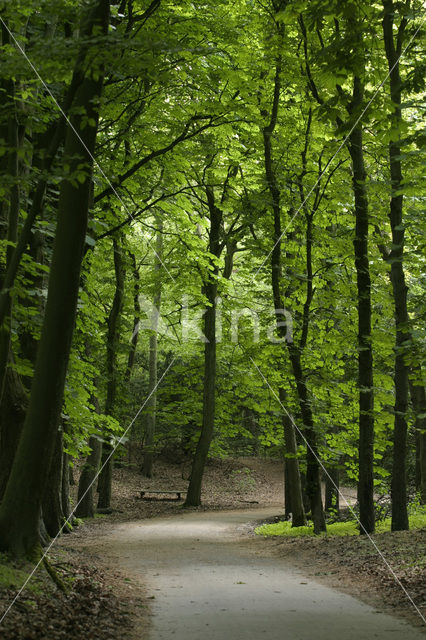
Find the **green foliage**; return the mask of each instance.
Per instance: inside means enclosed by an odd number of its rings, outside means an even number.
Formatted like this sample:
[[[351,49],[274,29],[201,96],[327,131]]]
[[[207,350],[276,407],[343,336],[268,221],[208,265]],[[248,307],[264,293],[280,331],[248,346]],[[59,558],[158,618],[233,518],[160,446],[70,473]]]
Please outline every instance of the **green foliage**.
[[[278,523],[262,525],[255,529],[255,533],[267,537],[273,536],[296,537],[314,536],[313,526],[293,527],[289,521],[283,521]],[[321,534],[321,537],[328,536],[336,536],[359,535],[359,526],[356,520],[341,522],[335,522],[327,525],[327,534]],[[410,515],[409,520],[410,529],[422,529],[426,527],[426,511],[424,508],[423,511],[415,514]],[[391,530],[391,518],[386,518],[378,523],[376,529],[376,533],[383,533]]]
[[[216,427],[211,452],[213,456],[264,454],[283,456],[283,420],[287,410],[297,423],[301,467],[306,453],[296,391],[286,351],[277,341],[270,278],[270,256],[275,240],[268,187],[263,170],[262,130],[269,118],[277,58],[281,61],[281,89],[274,139],[274,166],[281,194],[283,272],[280,280],[292,318],[295,342],[302,338],[309,283],[313,287],[303,360],[322,462],[341,467],[346,482],[358,481],[357,294],[353,255],[354,223],[352,180],[346,146],[341,144],[352,123],[347,117],[353,77],[365,63],[368,74],[364,106],[373,98],[374,88],[387,74],[387,64],[381,45],[381,6],[372,3],[294,1],[279,11],[261,3],[216,1],[199,5],[187,1],[159,6],[146,20],[139,20],[146,7],[139,0],[132,3],[136,20],[113,4],[108,48],[100,40],[97,56],[107,69],[93,179],[93,203],[87,236],[77,316],[62,414],[66,451],[75,459],[87,454],[90,435],[116,443],[146,400],[148,388],[148,358],[152,302],[159,281],[162,294],[158,341],[159,378],[171,365],[157,392],[156,451],[169,450],[182,460],[193,454],[202,423],[203,345],[200,335],[206,280],[212,276],[219,290],[222,336],[217,348]],[[6,6],[4,16],[45,82],[43,86],[14,43],[3,43],[0,79],[0,198],[3,230],[14,180],[6,168],[12,152],[6,136],[11,111],[3,85],[16,80],[14,105],[23,134],[19,148],[20,228],[26,219],[40,178],[47,179],[46,196],[12,291],[13,311],[11,326],[13,367],[29,388],[41,330],[56,221],[58,190],[64,179],[76,184],[86,179],[83,165],[71,175],[59,151],[48,171],[43,169],[47,137],[60,114],[54,100],[64,104],[77,54],[76,37],[83,2],[48,0],[41,7],[32,0]],[[379,92],[363,115],[371,215],[370,266],[372,278],[375,417],[375,484],[377,491],[388,491],[391,463],[394,393],[394,321],[389,266],[380,252],[392,248],[389,221],[388,142],[402,140],[405,245],[404,264],[407,282],[411,340],[405,355],[412,382],[420,382],[424,349],[424,222],[421,184],[424,136],[419,106],[424,90],[417,39],[403,57],[404,123],[391,127],[392,104],[385,90]],[[117,396],[113,415],[104,415],[109,375],[106,364],[108,322],[115,285],[111,236],[119,226],[126,273],[119,339],[115,347],[117,370]],[[210,222],[207,187],[222,210],[220,258],[209,247]],[[129,444],[142,444],[148,408],[143,410],[127,435]],[[164,262],[157,270],[154,248],[159,218],[162,224]],[[135,319],[140,323],[133,371],[126,375]],[[363,43],[354,43],[347,26],[352,17],[363,26]],[[312,220],[312,280],[307,273],[308,218]],[[12,246],[3,232],[0,241],[0,267],[5,270],[7,246]],[[420,4],[415,1],[409,28],[416,29]],[[225,277],[224,268],[231,249],[235,249],[231,272]],[[276,398],[279,387],[287,393],[285,411]],[[414,415],[409,418],[409,442],[414,443]],[[413,445],[408,453],[411,476],[415,457]],[[182,332],[188,320],[199,329]],[[253,365],[253,360],[266,377],[267,385]],[[250,483],[249,473],[235,481]]]

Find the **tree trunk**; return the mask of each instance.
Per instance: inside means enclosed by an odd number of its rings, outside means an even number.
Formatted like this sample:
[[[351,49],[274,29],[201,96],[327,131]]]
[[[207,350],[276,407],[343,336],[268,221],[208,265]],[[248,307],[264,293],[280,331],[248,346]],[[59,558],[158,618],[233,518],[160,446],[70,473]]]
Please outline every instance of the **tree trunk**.
[[[80,280],[80,272],[87,226],[91,177],[98,119],[97,105],[102,91],[103,77],[99,64],[93,60],[76,92],[71,123],[67,128],[63,165],[69,165],[70,173],[81,172],[82,164],[87,172],[82,183],[64,179],[60,188],[57,225],[50,272],[47,303],[31,392],[30,401],[22,434],[0,509],[0,549],[16,555],[32,556],[39,553],[39,540],[38,525],[42,498],[45,490],[63,399],[65,380],[73,332]],[[109,1],[99,0],[92,5],[83,19],[83,37],[91,36],[95,27],[98,35],[107,33],[109,17]]]
[[[328,475],[326,475],[325,486],[325,511],[328,513],[332,513],[336,515],[336,520],[338,520],[340,508],[340,492],[339,494],[340,476],[339,470],[335,467],[329,467],[327,470]]]
[[[306,492],[309,500],[314,526],[314,532],[318,534],[323,531],[326,531],[326,527],[322,499],[319,460],[318,448],[311,405],[309,400],[306,382],[301,363],[301,358],[299,349],[292,343],[287,342],[293,373],[295,379],[307,447]]]
[[[199,506],[201,502],[202,481],[206,462],[214,430],[215,410],[216,353],[216,301],[217,285],[213,281],[204,284],[204,291],[209,303],[204,315],[204,335],[207,340],[204,349],[204,372],[203,395],[203,412],[201,433],[197,445],[192,465],[190,480],[186,497],[185,506]]]
[[[371,327],[371,283],[369,267],[368,234],[369,216],[363,146],[362,126],[358,124],[350,134],[348,147],[352,162],[353,178],[353,188],[355,203],[355,232],[354,247],[357,278],[358,304],[358,377],[359,399],[359,469],[358,498],[360,510],[361,533],[373,533],[375,528],[374,505],[373,463],[374,443],[374,418],[373,363]],[[359,77],[354,76],[353,101],[349,112],[357,116],[363,97],[363,88]]]
[[[6,272],[10,265],[14,250],[13,246],[17,240],[20,205],[19,174],[19,146],[18,125],[15,101],[15,84],[13,80],[6,83],[5,88],[10,102],[8,106],[10,111],[8,130],[8,140],[9,152],[7,172],[12,184],[10,190],[8,208],[7,235],[8,246],[6,252]],[[4,303],[5,314],[0,324],[0,403],[4,391],[6,372],[9,360],[10,344],[10,330],[12,318],[12,301],[10,288],[4,293],[5,299]],[[9,44],[9,34],[2,24],[2,42]]]
[[[115,408],[117,389],[117,353],[120,334],[120,320],[123,304],[125,272],[121,242],[114,235],[113,244],[115,283],[115,291],[113,301],[108,320],[107,347],[107,361],[106,365],[107,375],[107,393],[105,407],[105,414],[113,416]],[[110,509],[113,460],[113,448],[110,440],[105,440],[102,449],[101,471],[98,483],[98,508],[103,510]],[[107,432],[104,437],[110,438]]]
[[[278,314],[282,313],[284,306],[281,290],[281,239],[282,235],[281,224],[281,193],[273,165],[271,140],[277,121],[281,86],[280,82],[281,64],[278,60],[275,73],[274,95],[269,124],[263,128],[263,140],[265,173],[271,199],[274,224],[274,233],[273,237],[274,245],[271,256],[272,286],[278,333],[286,343],[296,384],[300,408],[304,425],[304,434],[308,443],[307,454],[307,488],[314,524],[315,533],[326,530],[322,503],[318,461],[316,454],[317,446],[312,414],[300,358],[300,350],[292,343],[287,334],[287,327],[280,326]],[[284,436],[286,452],[292,456],[285,461],[291,470],[291,482],[293,518],[294,527],[307,522],[303,506],[302,487],[299,468],[296,456],[296,436],[294,422],[290,419],[285,422]],[[280,401],[285,408],[282,395],[282,390],[280,390]]]
[[[306,525],[306,519],[303,502],[301,479],[300,475],[299,464],[297,457],[297,445],[294,426],[290,417],[284,413],[282,420],[283,420],[285,448],[285,510],[286,516],[292,513],[292,526],[302,526]],[[284,389],[279,388],[279,397],[284,407],[286,403],[286,394]]]
[[[20,436],[23,428],[28,402],[28,397],[18,373],[10,366],[6,370],[5,388],[0,407],[0,502],[1,502],[8,480],[14,459]]]
[[[422,504],[426,504],[426,398],[425,387],[421,384],[417,384],[410,380],[410,393],[416,417],[415,422],[415,427],[417,446],[417,459],[416,488],[419,493]]]
[[[156,415],[157,395],[156,391],[157,383],[157,354],[158,350],[157,345],[158,317],[161,305],[161,267],[163,252],[163,226],[160,218],[156,215],[156,225],[158,229],[156,239],[155,274],[155,289],[153,301],[153,310],[151,320],[151,332],[149,342],[149,372],[148,399],[146,405],[145,425],[144,448],[143,462],[141,472],[144,477],[151,478],[153,473],[154,437],[156,426]]]
[[[192,465],[189,485],[185,502],[185,506],[199,506],[201,502],[202,479],[214,430],[215,416],[216,351],[216,319],[217,297],[217,282],[218,268],[217,263],[212,263],[212,271],[203,284],[203,292],[207,299],[208,305],[204,314],[204,334],[205,338],[204,355],[203,407],[201,434],[198,441]],[[210,219],[209,242],[208,252],[219,258],[221,252],[220,243],[220,236],[222,221],[222,211],[215,205],[213,191],[207,187],[206,192],[209,205]]]
[[[134,365],[138,340],[141,315],[141,309],[139,297],[140,295],[140,276],[138,267],[137,267],[135,255],[132,253],[130,256],[132,264],[134,291],[133,296],[134,312],[133,329],[126,370],[124,378],[126,382],[129,382],[131,377]]]
[[[69,521],[70,516],[72,511],[71,506],[70,500],[71,468],[69,463],[70,455],[65,451],[63,451],[62,458],[62,470],[63,468],[61,487],[61,495],[62,509],[63,515],[65,520]],[[69,532],[69,527],[64,528],[64,532]],[[73,518],[72,521],[67,523],[70,525],[73,524]]]
[[[401,192],[403,180],[401,162],[401,144],[398,136],[398,140],[391,140],[389,144],[389,154],[391,185],[392,190],[389,215],[392,234],[392,248],[388,259],[391,266],[391,279],[394,302],[394,313],[396,330],[394,383],[395,387],[395,409],[393,444],[393,461],[391,487],[392,505],[392,530],[405,530],[409,529],[407,505],[406,455],[408,397],[409,392],[408,367],[405,362],[407,346],[411,341],[407,303],[407,290],[403,265],[404,238],[405,232],[403,225],[403,196]],[[399,51],[395,49],[393,26],[395,9],[392,0],[384,0],[383,5],[384,9],[383,26],[384,41],[389,70],[390,90],[393,111],[391,120],[393,128],[398,132],[402,123],[401,100],[402,86],[399,68]],[[403,20],[398,31],[398,48],[401,49],[405,21]]]
[[[91,450],[82,469],[79,480],[78,490],[77,507],[75,511],[75,516],[81,518],[93,518],[95,514],[94,503],[94,485],[100,462],[101,457],[102,445],[101,441],[98,436],[92,436],[89,440],[89,446]]]
[[[61,530],[64,523],[64,516],[62,508],[62,474],[67,471],[63,467],[63,435],[62,430],[60,427],[57,431],[55,445],[53,455],[51,459],[49,474],[42,502],[42,510],[45,527],[48,534],[52,538],[56,537]]]

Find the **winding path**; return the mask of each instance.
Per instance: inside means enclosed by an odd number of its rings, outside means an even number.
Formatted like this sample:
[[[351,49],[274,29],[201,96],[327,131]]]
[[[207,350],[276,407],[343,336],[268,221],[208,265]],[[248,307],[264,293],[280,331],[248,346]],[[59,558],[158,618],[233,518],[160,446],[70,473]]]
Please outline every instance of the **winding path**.
[[[153,617],[148,636],[149,640],[264,640],[327,640],[338,638],[349,640],[419,640],[424,637],[422,631],[390,616],[378,612],[354,598],[317,583],[305,577],[281,558],[265,556],[260,545],[241,535],[241,526],[249,521],[273,515],[276,509],[267,509],[194,513],[118,525],[103,543],[103,549],[112,553],[121,569],[141,580],[146,585],[153,604]]]

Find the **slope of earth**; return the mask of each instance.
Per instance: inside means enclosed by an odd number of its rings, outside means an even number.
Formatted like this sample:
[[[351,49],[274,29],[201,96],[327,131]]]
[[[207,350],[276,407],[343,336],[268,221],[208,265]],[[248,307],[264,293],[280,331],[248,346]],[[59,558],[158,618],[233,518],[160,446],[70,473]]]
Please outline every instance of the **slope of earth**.
[[[137,596],[127,581],[127,577],[116,569],[105,569],[105,563],[96,563],[85,553],[81,557],[55,549],[50,555],[51,567],[67,591],[59,590],[41,565],[34,576],[14,601],[18,592],[32,570],[32,566],[26,563],[8,561],[4,556],[0,558],[0,639],[5,640],[100,640],[117,640],[130,631],[134,624],[136,607],[141,604],[140,587]]]
[[[254,508],[260,505],[277,505],[279,513],[279,505],[283,504],[283,467],[281,461],[258,458],[235,458],[237,459],[209,460],[206,468],[203,483],[203,509]],[[154,475],[152,479],[143,478],[135,466],[125,466],[113,469],[112,512],[107,521],[126,521],[151,517],[165,513],[176,513],[181,511],[183,500],[179,502],[172,500],[152,500],[140,499],[140,490],[163,490],[181,489],[184,497],[188,482],[188,476],[190,469],[189,465],[174,464],[163,459],[158,459],[155,464]],[[76,498],[76,489],[74,485],[74,501]]]

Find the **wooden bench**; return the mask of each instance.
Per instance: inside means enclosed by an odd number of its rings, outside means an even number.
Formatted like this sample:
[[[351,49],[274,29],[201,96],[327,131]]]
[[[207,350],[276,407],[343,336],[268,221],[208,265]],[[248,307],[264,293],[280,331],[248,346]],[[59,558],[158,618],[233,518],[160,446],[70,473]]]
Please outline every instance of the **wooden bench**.
[[[140,491],[140,495],[141,499],[149,500],[150,499],[158,499],[160,498],[147,496],[146,494],[155,494],[155,496],[162,495],[176,495],[175,500],[180,501],[182,494],[187,490],[154,490],[146,489]],[[170,499],[168,500],[173,500],[173,498],[162,498],[165,500]]]

